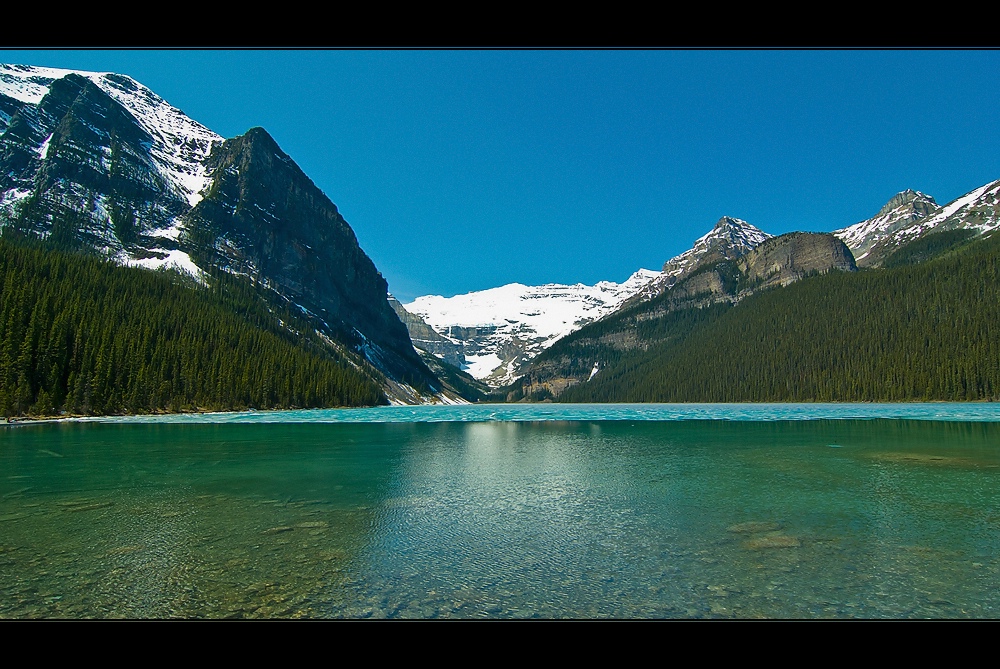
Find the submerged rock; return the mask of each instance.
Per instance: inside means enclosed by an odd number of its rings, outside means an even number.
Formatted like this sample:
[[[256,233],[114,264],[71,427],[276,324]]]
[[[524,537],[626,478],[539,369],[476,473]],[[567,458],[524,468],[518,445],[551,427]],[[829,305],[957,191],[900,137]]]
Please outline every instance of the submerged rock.
[[[782,529],[779,523],[767,521],[750,521],[733,525],[727,528],[727,531],[735,533],[744,533],[749,534],[776,531]]]
[[[796,548],[801,546],[801,542],[798,538],[782,534],[768,534],[750,539],[743,544],[746,549],[757,550],[775,548]]]
[[[262,533],[269,535],[277,534],[292,531],[295,529],[290,526],[279,526],[277,527],[273,527],[266,530]]]

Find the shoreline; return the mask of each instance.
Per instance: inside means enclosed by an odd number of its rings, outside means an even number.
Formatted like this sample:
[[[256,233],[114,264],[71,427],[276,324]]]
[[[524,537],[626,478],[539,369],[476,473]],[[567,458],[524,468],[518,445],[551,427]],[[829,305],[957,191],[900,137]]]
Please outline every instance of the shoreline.
[[[917,420],[973,422],[1000,422],[999,402],[985,400],[952,402],[937,400],[918,402],[796,402],[688,403],[503,403],[401,405],[301,409],[235,410],[224,411],[200,410],[138,414],[31,416],[10,417],[0,425],[13,428],[36,424],[86,422],[139,423],[309,423],[440,422],[510,422],[563,420],[580,421],[676,421],[695,420],[749,422],[870,419]],[[373,415],[371,410],[385,410]]]

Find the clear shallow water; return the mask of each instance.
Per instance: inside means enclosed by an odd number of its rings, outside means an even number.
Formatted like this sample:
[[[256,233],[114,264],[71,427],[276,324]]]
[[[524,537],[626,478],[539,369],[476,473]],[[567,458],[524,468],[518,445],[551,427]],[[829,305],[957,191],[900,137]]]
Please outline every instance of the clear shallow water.
[[[997,617],[1000,606],[1000,426],[994,405],[677,405],[603,407],[615,420],[595,420],[599,407],[402,407],[367,410],[210,415],[18,426],[0,431],[0,617]],[[910,410],[907,418],[875,419],[880,406],[889,417]],[[507,420],[484,421],[485,411]]]

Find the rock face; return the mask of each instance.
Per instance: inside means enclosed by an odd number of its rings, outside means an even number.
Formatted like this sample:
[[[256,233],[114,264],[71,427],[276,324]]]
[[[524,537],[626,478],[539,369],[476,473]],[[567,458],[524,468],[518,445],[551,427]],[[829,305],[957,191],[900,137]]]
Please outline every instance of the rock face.
[[[406,327],[415,348],[425,351],[454,366],[460,368],[465,365],[464,348],[462,344],[439,334],[432,328],[419,316],[411,313],[396,299],[389,295],[389,303],[401,321]]]
[[[88,78],[72,73],[53,81],[38,105],[22,104],[0,137],[0,188],[3,192],[2,221],[22,231],[45,237],[61,245],[97,249],[114,256],[156,248],[172,249],[176,231],[172,229],[175,219],[190,207],[185,193],[175,186],[157,165],[149,150],[155,139],[124,107]]]
[[[386,283],[335,206],[260,127],[228,141],[192,120],[131,78],[122,75],[0,65],[0,226],[48,240],[52,244],[103,255],[123,263],[155,268],[171,265],[202,280],[202,271],[220,270],[246,276],[296,304],[325,335],[359,353],[392,381],[435,393],[440,384],[413,349],[407,331],[388,302]]]
[[[738,259],[772,236],[743,220],[724,215],[707,234],[696,240],[692,248],[667,261],[664,265],[660,276],[653,281],[638,295],[628,303],[631,304],[657,296],[697,272],[701,268],[722,262]]]
[[[874,217],[832,233],[849,245],[860,266],[870,266],[883,255],[878,248],[889,242],[898,231],[908,228],[925,218],[939,207],[933,198],[918,191],[908,189],[893,196],[879,211]]]
[[[831,234],[795,232],[771,238],[746,254],[736,265],[744,276],[744,290],[754,286],[765,288],[778,285],[785,286],[808,275],[825,273],[831,270],[857,271],[855,259],[845,243]]]
[[[206,161],[210,181],[202,200],[185,215],[180,243],[198,266],[210,266],[246,275],[273,288],[338,331],[342,339],[354,342],[371,362],[393,378],[413,384],[434,385],[434,379],[414,351],[405,328],[387,301],[387,283],[368,256],[361,250],[354,233],[333,204],[260,127],[216,147]]]

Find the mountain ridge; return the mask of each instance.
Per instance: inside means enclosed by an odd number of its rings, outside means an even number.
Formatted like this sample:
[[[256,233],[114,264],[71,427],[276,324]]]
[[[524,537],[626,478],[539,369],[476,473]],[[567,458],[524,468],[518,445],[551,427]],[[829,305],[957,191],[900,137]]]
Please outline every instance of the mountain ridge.
[[[905,190],[892,197],[875,216],[832,233],[846,242],[861,267],[876,267],[881,265],[889,255],[904,245],[936,232],[959,229],[969,229],[980,235],[1000,227],[1000,179],[979,187],[943,205],[938,205],[934,198],[912,189]]]

